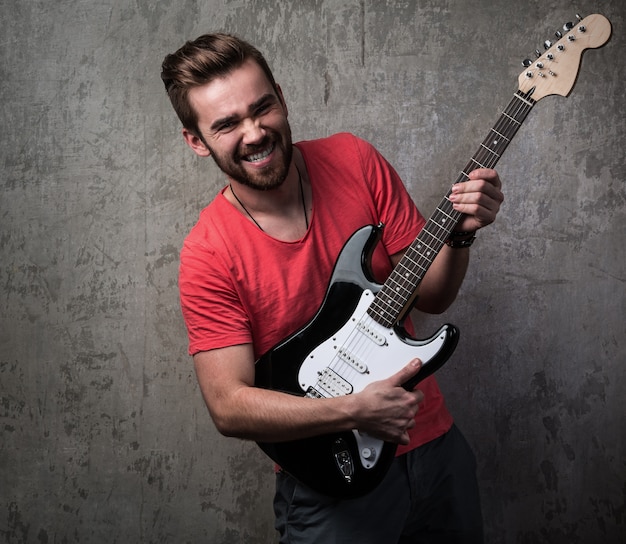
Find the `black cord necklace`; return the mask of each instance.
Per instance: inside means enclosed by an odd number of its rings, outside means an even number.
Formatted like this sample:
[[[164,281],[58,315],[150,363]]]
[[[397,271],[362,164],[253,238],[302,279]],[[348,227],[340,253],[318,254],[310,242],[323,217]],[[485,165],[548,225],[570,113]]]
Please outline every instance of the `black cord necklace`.
[[[308,215],[307,214],[302,180],[299,168],[295,164],[298,175],[300,192],[303,211],[305,220],[306,227],[307,231],[309,227]],[[249,217],[262,232],[266,232],[255,219],[250,212],[243,203],[238,197],[234,191],[232,184],[230,184],[229,186],[233,196],[239,204]]]

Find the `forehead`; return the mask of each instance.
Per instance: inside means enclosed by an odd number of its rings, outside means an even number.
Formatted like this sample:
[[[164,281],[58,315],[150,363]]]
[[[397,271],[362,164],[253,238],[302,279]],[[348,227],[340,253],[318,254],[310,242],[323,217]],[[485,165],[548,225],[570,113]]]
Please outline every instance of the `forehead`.
[[[247,60],[240,67],[236,68],[224,76],[216,78],[207,84],[189,90],[189,99],[192,106],[197,113],[200,124],[210,123],[215,119],[245,112],[247,108],[261,97],[270,93],[275,95],[275,91],[263,70],[254,60]]]

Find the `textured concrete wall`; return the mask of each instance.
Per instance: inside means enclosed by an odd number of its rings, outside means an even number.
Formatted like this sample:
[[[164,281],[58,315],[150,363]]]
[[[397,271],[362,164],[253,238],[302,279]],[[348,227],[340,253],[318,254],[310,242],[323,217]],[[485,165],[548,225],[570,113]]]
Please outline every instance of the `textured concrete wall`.
[[[162,56],[205,31],[225,29],[246,37],[266,52],[285,92],[295,137],[301,140],[348,129],[376,144],[399,170],[424,213],[430,213],[514,93],[522,60],[574,14],[604,13],[614,24],[609,45],[585,54],[579,79],[570,98],[548,98],[538,103],[499,166],[508,198],[495,226],[482,233],[473,251],[473,265],[457,303],[446,315],[419,321],[425,333],[444,320],[458,324],[464,336],[454,357],[439,375],[451,409],[477,451],[489,543],[623,543],[626,530],[626,396],[626,198],[625,3],[612,0],[570,2],[486,0],[338,0],[255,2],[223,0],[196,1],[27,0],[3,3],[0,89],[2,101],[0,224],[0,536],[8,543],[118,542],[265,543],[273,541],[271,464],[254,445],[220,437],[211,424],[196,385],[177,302],[177,258],[183,237],[223,182],[210,160],[200,161],[184,145],[158,76]]]

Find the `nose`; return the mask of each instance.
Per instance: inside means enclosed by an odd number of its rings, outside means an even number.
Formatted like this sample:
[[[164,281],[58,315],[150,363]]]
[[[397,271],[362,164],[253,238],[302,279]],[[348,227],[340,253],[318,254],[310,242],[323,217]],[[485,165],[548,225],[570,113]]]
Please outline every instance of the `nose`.
[[[243,135],[242,140],[245,145],[253,145],[261,142],[266,136],[266,132],[264,128],[263,128],[259,119],[250,118],[245,120],[242,127]]]

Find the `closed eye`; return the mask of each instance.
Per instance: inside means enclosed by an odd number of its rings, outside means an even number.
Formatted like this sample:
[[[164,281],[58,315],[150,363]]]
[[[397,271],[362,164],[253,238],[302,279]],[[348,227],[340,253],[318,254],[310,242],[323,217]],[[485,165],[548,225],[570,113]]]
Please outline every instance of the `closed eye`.
[[[273,94],[266,94],[258,100],[250,105],[248,110],[250,115],[253,117],[260,117],[267,114],[277,103],[277,97]],[[215,133],[226,133],[234,129],[240,121],[239,117],[236,115],[232,115],[216,120],[211,126],[211,130]]]
[[[217,120],[212,124],[210,128],[213,133],[224,133],[228,132],[236,127],[239,121],[238,117],[235,115],[230,116],[226,117]]]

